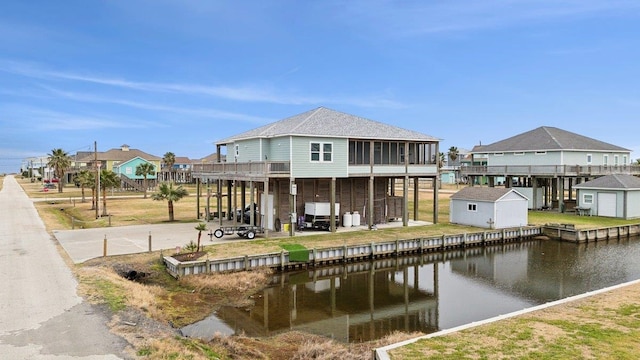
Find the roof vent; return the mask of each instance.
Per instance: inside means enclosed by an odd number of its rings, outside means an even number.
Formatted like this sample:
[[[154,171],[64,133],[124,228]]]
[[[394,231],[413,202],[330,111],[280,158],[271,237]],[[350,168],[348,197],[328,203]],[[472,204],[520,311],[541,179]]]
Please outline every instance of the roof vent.
[[[130,149],[129,145],[124,144],[122,145],[121,146],[121,151],[129,151],[129,147]]]

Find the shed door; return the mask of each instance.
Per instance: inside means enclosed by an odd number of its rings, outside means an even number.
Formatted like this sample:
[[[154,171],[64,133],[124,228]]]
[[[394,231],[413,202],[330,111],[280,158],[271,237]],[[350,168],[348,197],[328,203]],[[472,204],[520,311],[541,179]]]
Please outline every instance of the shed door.
[[[617,198],[615,193],[598,193],[597,199],[598,203],[597,208],[598,212],[598,216],[616,217],[616,210],[617,206],[616,201]]]

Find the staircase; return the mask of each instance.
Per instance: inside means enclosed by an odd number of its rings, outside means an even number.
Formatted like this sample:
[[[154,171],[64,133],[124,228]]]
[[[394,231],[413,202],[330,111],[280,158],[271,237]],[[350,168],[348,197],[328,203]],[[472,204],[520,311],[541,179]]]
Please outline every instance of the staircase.
[[[119,174],[122,182],[121,187],[126,190],[134,190],[142,192],[144,192],[144,187],[141,181],[134,180],[129,178],[125,175],[123,174]],[[149,180],[148,183],[149,185]]]

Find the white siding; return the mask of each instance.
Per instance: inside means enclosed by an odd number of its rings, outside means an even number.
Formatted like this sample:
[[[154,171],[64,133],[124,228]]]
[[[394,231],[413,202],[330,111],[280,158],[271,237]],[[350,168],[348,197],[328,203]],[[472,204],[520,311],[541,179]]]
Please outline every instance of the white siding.
[[[485,228],[490,228],[490,222],[495,221],[494,210],[494,203],[488,202],[480,202],[472,200],[454,200],[452,199],[450,203],[450,223],[467,225]],[[469,204],[476,204],[476,210],[472,211],[468,209]]]
[[[618,212],[618,208],[617,193],[611,192],[599,192],[597,195],[597,216],[617,217]]]
[[[585,151],[564,151],[564,161],[563,165],[576,165],[585,166],[589,165],[594,166],[600,166],[605,165],[604,162],[605,155],[608,156],[608,165],[614,166],[614,159],[617,155],[619,159],[619,165],[624,165],[622,163],[623,155],[629,157],[629,153],[611,152]],[[590,154],[592,159],[591,163],[587,163],[587,155]]]
[[[484,228],[488,228],[492,227],[497,229],[515,227],[526,226],[528,222],[528,218],[527,199],[513,192],[512,192],[495,202],[458,199],[452,199],[450,203],[450,223],[474,226]],[[475,204],[476,211],[469,210],[469,204]]]
[[[492,166],[517,165],[558,165],[562,163],[561,151],[554,152],[548,151],[543,154],[537,154],[531,151],[523,153],[525,155],[517,155],[513,152],[506,152],[501,155],[489,154],[487,165]]]
[[[619,157],[619,165],[624,165],[623,160],[626,156],[627,162],[630,157],[629,153],[619,152],[578,151],[565,150],[563,151],[546,151],[546,153],[529,151],[523,153],[505,152],[498,155],[489,153],[487,165],[492,166],[519,165],[529,165],[534,166],[549,165],[588,166],[586,165],[599,166],[604,165],[604,158],[606,154],[609,160],[607,164],[613,166],[615,156]],[[587,154],[591,154],[591,163],[587,163]]]
[[[496,202],[496,208],[494,229],[504,228],[526,226],[528,222],[528,217],[527,200],[520,197],[519,199],[506,199]]]

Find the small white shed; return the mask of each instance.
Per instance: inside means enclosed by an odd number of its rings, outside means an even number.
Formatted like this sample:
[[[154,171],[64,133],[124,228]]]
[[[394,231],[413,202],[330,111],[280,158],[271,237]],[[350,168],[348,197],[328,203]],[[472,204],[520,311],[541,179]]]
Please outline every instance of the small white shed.
[[[640,178],[631,175],[615,174],[600,177],[590,181],[574,186],[577,191],[577,207],[581,213],[587,213],[591,215],[629,219],[640,218]]]
[[[528,198],[517,191],[509,188],[479,187],[466,187],[451,196],[450,200],[450,222],[457,224],[496,229],[525,226],[528,224]]]

